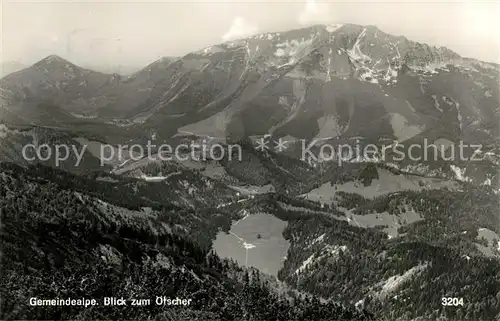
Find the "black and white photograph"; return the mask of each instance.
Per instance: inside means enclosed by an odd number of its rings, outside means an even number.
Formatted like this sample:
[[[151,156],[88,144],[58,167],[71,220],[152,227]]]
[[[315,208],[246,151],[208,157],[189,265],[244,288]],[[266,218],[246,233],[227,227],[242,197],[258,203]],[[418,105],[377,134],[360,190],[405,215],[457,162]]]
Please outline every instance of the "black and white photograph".
[[[500,1],[258,0],[0,0],[0,320],[315,321],[500,321]]]

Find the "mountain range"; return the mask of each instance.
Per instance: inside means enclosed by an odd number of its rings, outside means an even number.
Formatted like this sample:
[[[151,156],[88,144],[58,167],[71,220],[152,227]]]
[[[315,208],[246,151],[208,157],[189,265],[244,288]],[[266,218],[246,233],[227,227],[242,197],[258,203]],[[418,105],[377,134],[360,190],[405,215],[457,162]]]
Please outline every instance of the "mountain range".
[[[374,26],[342,25],[321,25],[283,32],[265,33],[247,38],[211,46],[178,58],[163,58],[128,77],[83,69],[57,56],[50,56],[27,68],[3,78],[0,87],[2,106],[0,116],[5,124],[13,126],[34,125],[75,130],[100,136],[102,140],[114,143],[132,140],[140,141],[154,136],[160,141],[190,135],[236,140],[246,137],[269,134],[276,138],[301,139],[336,139],[341,142],[354,137],[374,143],[423,141],[424,137],[433,142],[441,139],[456,145],[460,140],[468,144],[480,144],[494,150],[498,148],[499,98],[499,65],[461,57],[449,49],[430,46],[387,34]],[[470,175],[484,181],[489,178],[484,172],[472,168]]]
[[[4,107],[17,112],[30,107],[30,101],[44,101],[76,117],[97,117],[98,121],[130,122],[129,126],[139,126],[166,131],[158,126],[158,122],[168,129],[165,136],[184,128],[197,127],[212,135],[227,136],[234,134],[227,128],[233,123],[243,122],[246,134],[285,132],[293,136],[311,136],[326,132],[352,136],[386,136],[403,140],[410,135],[444,125],[458,131],[460,136],[472,140],[485,140],[498,134],[494,125],[498,122],[498,65],[465,58],[445,48],[437,48],[389,35],[372,26],[347,25],[322,25],[284,32],[264,33],[252,37],[211,46],[178,59],[166,58],[157,61],[128,77],[85,70],[57,56],[50,56],[27,68],[3,78],[1,86]],[[361,129],[359,125],[368,114],[374,120],[372,128]],[[268,122],[256,122],[246,115],[256,111]],[[292,131],[294,122],[308,125],[305,133]],[[397,125],[404,122],[413,132],[403,133]],[[215,119],[224,119],[225,125],[217,127]],[[34,116],[23,120],[29,123],[39,121]],[[195,125],[203,120],[202,126]]]

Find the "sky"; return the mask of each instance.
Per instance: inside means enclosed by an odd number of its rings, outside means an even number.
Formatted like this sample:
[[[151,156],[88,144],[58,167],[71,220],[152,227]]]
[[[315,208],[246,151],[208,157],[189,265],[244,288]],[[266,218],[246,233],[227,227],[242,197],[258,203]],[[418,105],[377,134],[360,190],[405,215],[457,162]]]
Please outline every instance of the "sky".
[[[57,54],[77,64],[88,66],[143,66],[164,56],[180,56],[213,44],[262,32],[282,31],[320,23],[351,23],[376,26],[385,32],[432,45],[448,47],[463,56],[500,63],[500,1],[423,2],[405,1],[283,1],[279,0],[271,1],[254,0],[184,1],[155,0],[151,1],[127,0],[83,0],[2,0],[0,61],[18,61],[24,64],[31,64],[50,54]]]

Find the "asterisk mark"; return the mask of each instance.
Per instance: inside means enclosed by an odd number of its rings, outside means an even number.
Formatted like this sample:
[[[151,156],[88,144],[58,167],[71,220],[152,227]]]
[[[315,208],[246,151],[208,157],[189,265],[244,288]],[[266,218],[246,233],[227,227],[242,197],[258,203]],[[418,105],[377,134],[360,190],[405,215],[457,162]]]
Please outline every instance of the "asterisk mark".
[[[276,141],[275,142],[275,149],[276,151],[281,152],[287,149],[287,148],[286,144],[289,142],[285,141],[284,141],[280,138]]]
[[[265,138],[266,137],[263,137],[259,139],[256,141],[257,146],[256,144],[255,148],[256,150],[260,151],[264,151],[269,149],[268,142]]]

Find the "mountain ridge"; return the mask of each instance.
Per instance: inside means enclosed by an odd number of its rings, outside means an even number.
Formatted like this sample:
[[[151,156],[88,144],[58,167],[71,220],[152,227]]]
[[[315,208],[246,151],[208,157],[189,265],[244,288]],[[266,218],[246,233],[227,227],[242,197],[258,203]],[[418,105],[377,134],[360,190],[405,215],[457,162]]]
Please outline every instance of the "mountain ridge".
[[[19,81],[21,71],[2,79],[1,98],[5,102],[0,110],[6,123],[19,121],[44,126],[67,126],[101,136],[106,140],[119,141],[131,136],[138,141],[150,138],[152,132],[159,140],[170,140],[188,136],[217,137],[227,141],[238,141],[246,137],[270,134],[275,138],[284,137],[312,140],[337,138],[341,141],[360,136],[369,142],[422,140],[425,136],[432,141],[443,139],[491,145],[499,138],[500,107],[499,66],[461,57],[451,50],[411,41],[404,37],[387,35],[375,26],[346,25],[319,25],[281,32],[268,32],[203,48],[177,59],[159,59],[128,78],[109,75],[79,73],[78,81],[63,87],[66,64],[71,70],[75,68],[60,57],[50,56],[38,63],[41,70],[52,61],[64,71],[45,74],[39,70],[32,74],[30,69],[25,69],[30,81]],[[31,113],[41,108],[29,101],[47,101],[44,105],[61,112],[49,119]],[[90,86],[83,92],[78,84],[88,79]],[[51,113],[43,109],[42,116]],[[51,88],[45,90],[47,80]]]

